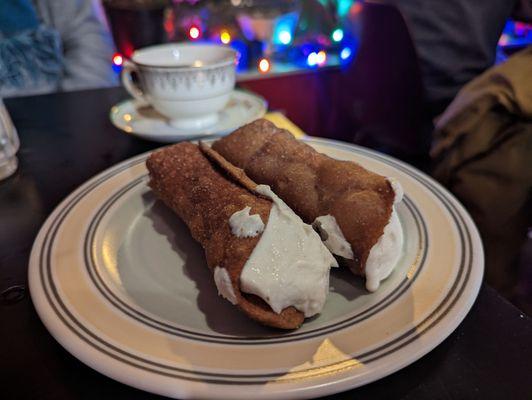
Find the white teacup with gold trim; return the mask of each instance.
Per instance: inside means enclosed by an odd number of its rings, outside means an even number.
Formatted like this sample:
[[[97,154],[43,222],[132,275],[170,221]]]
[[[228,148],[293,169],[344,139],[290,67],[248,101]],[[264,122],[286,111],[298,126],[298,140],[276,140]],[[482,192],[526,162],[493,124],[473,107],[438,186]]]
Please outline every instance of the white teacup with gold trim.
[[[129,93],[136,99],[151,106],[168,119],[171,125],[183,129],[200,129],[215,124],[218,120],[220,111],[225,107],[234,88],[235,82],[236,51],[228,47],[206,44],[182,44],[178,43],[153,46],[140,49],[134,52],[130,60],[125,60],[122,75],[122,82]],[[131,76],[134,71],[138,75],[138,80],[134,81]]]

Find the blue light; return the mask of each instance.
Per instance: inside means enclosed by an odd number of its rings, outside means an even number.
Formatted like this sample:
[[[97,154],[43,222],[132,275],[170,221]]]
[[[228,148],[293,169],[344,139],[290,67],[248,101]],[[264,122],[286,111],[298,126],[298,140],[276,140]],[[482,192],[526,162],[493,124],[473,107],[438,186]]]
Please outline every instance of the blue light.
[[[237,71],[242,71],[246,70],[249,66],[249,52],[247,44],[241,40],[233,40],[230,44],[231,47],[237,51]]]
[[[299,19],[299,12],[293,12],[287,13],[277,18],[276,19],[273,30],[273,43],[277,45],[287,45],[291,43],[293,39],[296,26]]]
[[[120,74],[123,68],[123,66],[122,65],[118,65],[113,63],[112,66],[113,71],[118,74]]]
[[[312,52],[308,55],[307,60],[307,65],[312,67],[317,65],[318,61],[318,55],[316,52]]]
[[[338,28],[332,32],[332,38],[334,42],[339,42],[343,39],[344,35],[344,33],[342,29]]]
[[[288,45],[292,40],[292,34],[287,30],[280,30],[278,34],[278,40],[281,44],[286,45]]]
[[[337,3],[337,9],[338,15],[342,18],[346,16],[354,2],[353,0],[338,0]]]
[[[340,53],[340,58],[343,60],[347,60],[352,54],[352,50],[348,47],[346,47],[342,49]]]

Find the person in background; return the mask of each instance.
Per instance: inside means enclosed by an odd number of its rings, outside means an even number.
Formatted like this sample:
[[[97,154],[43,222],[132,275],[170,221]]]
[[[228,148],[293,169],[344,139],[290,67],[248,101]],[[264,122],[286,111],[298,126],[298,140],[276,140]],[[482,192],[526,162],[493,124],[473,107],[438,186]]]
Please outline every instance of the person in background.
[[[512,55],[507,61],[489,69],[463,87],[453,101],[437,121],[431,154],[434,161],[433,176],[453,192],[466,207],[475,221],[483,240],[485,255],[485,275],[487,282],[532,316],[532,208],[532,79],[532,45]]]
[[[114,50],[111,37],[105,27],[97,18],[91,0],[1,0],[0,9],[0,97],[7,97],[110,86],[118,83],[110,62]]]
[[[388,0],[399,8],[406,21],[415,44],[420,63],[428,104],[433,118],[441,114],[464,85],[495,64],[497,44],[506,23],[510,17],[517,16],[522,19],[531,16],[529,0],[492,0],[488,1],[470,0]]]

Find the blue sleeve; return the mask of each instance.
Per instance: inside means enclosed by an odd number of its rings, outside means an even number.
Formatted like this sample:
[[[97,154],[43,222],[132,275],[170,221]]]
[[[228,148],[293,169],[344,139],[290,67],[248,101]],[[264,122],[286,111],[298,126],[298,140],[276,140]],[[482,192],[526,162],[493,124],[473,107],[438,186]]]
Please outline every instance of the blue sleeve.
[[[27,30],[23,32],[0,40],[0,97],[37,93],[41,93],[57,89],[63,73],[63,62],[60,38],[57,31],[41,25],[33,30]]]
[[[38,18],[35,10],[30,0],[1,0],[0,11],[0,31],[4,37],[9,37],[24,31],[36,29],[39,24]]]

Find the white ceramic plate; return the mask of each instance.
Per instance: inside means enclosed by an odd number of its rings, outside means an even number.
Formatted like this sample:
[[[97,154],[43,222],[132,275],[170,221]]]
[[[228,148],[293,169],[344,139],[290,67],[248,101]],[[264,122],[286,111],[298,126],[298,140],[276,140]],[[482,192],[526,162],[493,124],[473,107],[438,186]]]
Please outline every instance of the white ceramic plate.
[[[147,186],[146,155],[141,155],[112,167],[84,184],[59,205],[43,226],[34,244],[29,267],[29,280],[32,297],[39,315],[53,336],[72,354],[96,370],[123,383],[158,394],[182,398],[309,398],[346,390],[377,380],[415,361],[443,341],[460,323],[474,302],[481,282],[484,261],[480,238],[472,221],[461,205],[442,187],[427,176],[396,160],[361,148],[337,142],[312,139],[308,143],[335,158],[355,161],[380,174],[396,177],[404,187],[406,195],[398,210],[406,240],[401,258],[394,272],[375,294],[366,292],[362,281],[344,270],[332,271],[331,292],[321,315],[306,322],[299,330],[284,333],[259,326],[218,296],[200,247],[191,238],[184,224],[153,196]]]
[[[214,126],[195,130],[189,129],[185,130],[174,127],[168,123],[167,119],[156,111],[150,106],[133,99],[126,100],[112,107],[110,113],[110,119],[116,127],[135,136],[148,140],[165,143],[170,143],[202,137],[227,134],[248,123],[263,116],[267,109],[267,103],[265,99],[257,95],[239,90],[234,90],[227,105],[219,114],[219,120]]]

